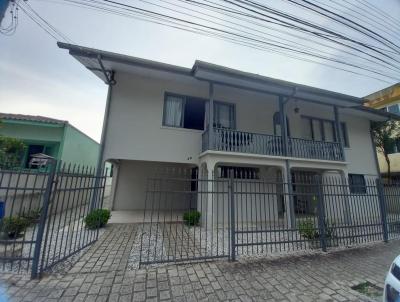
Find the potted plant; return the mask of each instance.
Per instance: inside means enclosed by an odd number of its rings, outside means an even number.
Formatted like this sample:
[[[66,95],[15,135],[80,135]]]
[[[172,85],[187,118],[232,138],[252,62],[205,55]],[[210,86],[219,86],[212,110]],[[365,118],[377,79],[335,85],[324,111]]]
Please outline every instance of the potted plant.
[[[16,217],[7,217],[2,219],[0,223],[0,231],[2,235],[3,238],[13,240],[22,236],[22,234],[26,229],[29,225],[29,221],[23,217],[19,217],[15,216]]]

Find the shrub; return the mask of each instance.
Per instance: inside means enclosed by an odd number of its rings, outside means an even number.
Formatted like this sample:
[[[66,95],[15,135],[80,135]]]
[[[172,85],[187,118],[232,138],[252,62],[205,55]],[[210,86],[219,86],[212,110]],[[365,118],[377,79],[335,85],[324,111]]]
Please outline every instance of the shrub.
[[[307,239],[311,240],[320,238],[319,230],[312,219],[309,219],[302,221],[299,223],[299,227],[298,227],[300,235]],[[334,238],[334,224],[330,227],[325,223],[325,238]]]
[[[185,212],[183,216],[183,219],[186,224],[190,226],[198,225],[200,220],[201,214],[200,212],[193,210],[194,211]]]
[[[85,217],[84,221],[87,228],[91,229],[95,229],[103,227],[106,225],[111,216],[110,210],[106,209],[96,209],[91,212]]]
[[[1,220],[0,231],[4,234],[10,239],[14,239],[20,236],[26,229],[29,225],[29,221],[26,218],[22,217],[6,217]]]
[[[39,207],[38,209],[34,209],[29,211],[28,212],[23,214],[22,217],[26,219],[27,220],[29,224],[33,224],[38,222],[40,218],[41,213],[41,209]]]
[[[318,233],[317,231],[314,223],[313,220],[309,219],[305,220],[300,222],[298,227],[300,235],[307,239],[314,239],[318,238]]]
[[[7,169],[16,168],[21,166],[22,161],[24,153],[26,146],[21,140],[15,138],[7,137],[0,135],[0,168]]]

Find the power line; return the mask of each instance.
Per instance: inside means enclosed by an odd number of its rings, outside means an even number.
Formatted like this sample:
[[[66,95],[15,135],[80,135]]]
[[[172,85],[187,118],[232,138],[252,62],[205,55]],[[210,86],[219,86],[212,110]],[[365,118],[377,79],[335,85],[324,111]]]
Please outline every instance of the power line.
[[[23,6],[19,3],[17,3],[17,7],[18,7],[36,24],[56,41],[60,41],[71,43],[75,43],[68,36],[63,33],[44,18],[26,2],[22,1]],[[85,58],[84,57],[84,61],[88,63],[89,66],[93,67],[98,66],[92,61],[95,59]]]
[[[385,68],[388,68],[392,70],[399,68],[393,68],[394,64],[387,61],[383,60],[364,51],[355,47],[342,42],[335,41],[334,39],[318,36],[326,41],[331,45],[328,45],[320,41],[316,42],[315,40],[313,41],[314,45],[328,47],[333,50],[338,51],[372,62],[375,62],[362,56],[360,58],[360,53],[371,57],[379,61],[384,63]],[[210,8],[217,10],[225,14],[234,14],[239,12],[233,11],[229,10],[225,7],[219,6],[213,6],[192,0],[180,0],[178,1],[189,2],[196,5],[203,6],[209,9]],[[337,44],[344,47],[348,48],[353,51],[358,52],[358,54],[353,53],[345,50],[336,48],[333,44]],[[295,35],[292,33],[288,33],[287,31],[276,29],[272,29],[275,31],[299,38],[300,37]],[[244,20],[253,24],[259,26],[261,25],[253,22],[243,18],[240,20]],[[255,17],[257,20],[269,22],[269,21],[259,17]],[[301,41],[307,40],[312,41],[306,37],[301,37]],[[236,16],[236,18],[240,18],[243,14],[239,13],[240,16]],[[205,2],[215,4],[215,2],[207,1]],[[382,65],[380,63],[376,62],[374,64]],[[260,26],[266,27],[266,24]],[[251,16],[250,14],[245,16]]]
[[[290,51],[300,50],[304,52],[311,49],[314,51],[308,53],[316,57],[324,58],[329,61],[335,61],[342,63],[352,65],[352,62],[344,61],[347,59],[336,56],[336,59],[328,57],[322,57],[321,54],[330,55],[330,53],[326,51],[305,45],[299,42],[296,42],[274,35],[247,26],[221,18],[202,13],[202,12],[174,4],[174,7],[180,7],[193,12],[211,17],[215,19],[220,20],[226,23],[232,24],[236,26],[241,26],[245,28],[252,31],[252,32],[240,30],[232,26],[228,26],[224,24],[216,22],[212,20],[198,17],[202,20],[209,22],[214,24],[221,25],[231,30],[235,30],[241,33],[249,35],[258,39],[265,39],[265,37],[253,33],[254,31],[261,34],[271,36],[277,38],[278,40],[271,39],[267,39],[267,41],[280,44],[282,46],[290,48]],[[157,6],[158,7],[165,8],[176,12],[183,13],[180,11],[156,4],[146,0],[137,0],[139,1]],[[366,65],[358,65],[366,70],[379,72],[379,74],[387,76],[384,71],[374,70],[369,69],[370,67]],[[171,2],[164,0],[157,0],[164,3],[171,4]],[[189,14],[188,17],[197,17],[193,14]],[[280,41],[280,40],[286,41],[284,43]],[[396,69],[388,68],[394,70]]]
[[[377,66],[359,63],[358,60],[348,61],[347,57],[333,56],[329,52],[288,39],[277,36],[254,27],[254,19],[264,23],[266,18],[255,18],[253,13],[240,15],[241,21],[233,19],[227,20],[193,9],[193,1],[183,0],[189,7],[184,7],[165,0],[158,0],[173,7],[168,7],[145,0],[139,1],[148,5],[153,5],[162,10],[169,10],[169,14],[134,6],[111,0],[61,0],[62,2],[77,6],[126,17],[131,17],[141,20],[222,40],[259,50],[272,52],[299,60],[318,64],[372,78],[389,83],[386,79],[399,80],[399,76],[391,75],[389,71],[398,73],[399,69],[385,60],[366,52],[359,58]],[[285,15],[281,13],[280,18],[276,18],[271,25],[276,26],[286,25],[287,30],[299,31],[303,34],[309,34],[314,31],[317,37],[323,39],[330,39],[329,43],[341,44],[333,38],[341,37],[335,32],[329,33],[304,20],[298,22],[304,27],[299,27],[292,16],[287,17],[292,21],[288,22],[282,19]],[[61,37],[64,41],[66,37],[36,12],[31,10],[31,18],[35,17],[37,21],[55,36]],[[233,8],[228,12],[231,16],[243,12],[242,10]],[[243,18],[253,23],[252,27],[237,22],[243,22]],[[375,66],[385,67],[384,71]],[[308,30],[305,26],[313,28],[313,30]],[[367,72],[366,73],[353,70],[354,69]],[[184,16],[177,18],[176,14]],[[348,55],[355,55],[349,51]],[[183,11],[176,8],[186,9]],[[338,67],[341,65],[348,68]],[[271,27],[272,32],[275,29]]]

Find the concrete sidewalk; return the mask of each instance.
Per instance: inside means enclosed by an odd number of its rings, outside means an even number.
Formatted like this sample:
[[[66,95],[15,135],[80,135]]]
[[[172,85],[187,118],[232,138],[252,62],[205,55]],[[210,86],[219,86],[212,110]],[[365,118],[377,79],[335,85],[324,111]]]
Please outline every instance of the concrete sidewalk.
[[[117,224],[108,226],[100,240],[88,250],[67,274],[58,276],[48,276],[39,281],[5,274],[0,275],[0,294],[12,301],[162,301],[339,301],[372,301],[366,297],[352,290],[352,286],[368,281],[382,287],[386,273],[392,260],[400,253],[400,241],[393,241],[387,244],[381,243],[364,247],[326,253],[279,257],[274,259],[263,258],[243,260],[231,263],[225,260],[192,264],[168,265],[132,270],[128,267],[129,258],[137,236],[138,225],[126,224]]]

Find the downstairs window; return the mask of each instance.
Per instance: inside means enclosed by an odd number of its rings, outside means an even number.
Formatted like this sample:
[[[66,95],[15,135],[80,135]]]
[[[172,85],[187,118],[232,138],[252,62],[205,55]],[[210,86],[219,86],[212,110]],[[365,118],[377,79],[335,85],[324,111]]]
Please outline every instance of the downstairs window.
[[[225,166],[221,166],[219,167],[218,168],[218,177],[221,178],[228,178],[230,177],[230,173],[233,173],[233,177],[236,179],[259,179],[259,168],[249,167],[241,167]]]
[[[349,174],[349,185],[350,193],[355,194],[364,194],[367,192],[366,183],[364,175],[360,174]]]

